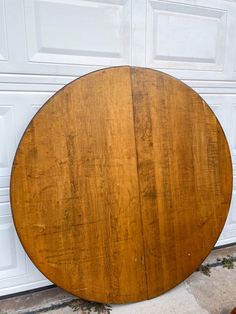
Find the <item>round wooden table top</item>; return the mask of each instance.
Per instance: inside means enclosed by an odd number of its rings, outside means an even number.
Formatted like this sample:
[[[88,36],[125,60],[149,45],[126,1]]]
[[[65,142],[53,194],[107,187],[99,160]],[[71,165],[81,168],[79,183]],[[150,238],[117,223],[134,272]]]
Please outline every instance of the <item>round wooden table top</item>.
[[[99,302],[123,303],[153,298],[174,287],[195,271],[212,249],[224,225],[230,204],[232,185],[232,171],[230,154],[226,138],[218,121],[212,111],[199,95],[180,81],[166,74],[149,69],[125,66],[105,69],[84,76],[69,84],[50,98],[29,124],[18,147],[13,166],[11,181],[11,200],[14,222],[21,241],[31,260],[48,279],[69,292],[82,298]]]

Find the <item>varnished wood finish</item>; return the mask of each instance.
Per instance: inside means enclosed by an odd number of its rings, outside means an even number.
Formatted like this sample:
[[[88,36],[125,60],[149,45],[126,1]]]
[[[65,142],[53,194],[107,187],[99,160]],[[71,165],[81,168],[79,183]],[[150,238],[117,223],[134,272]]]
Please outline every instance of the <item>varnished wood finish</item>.
[[[32,120],[25,133],[18,148],[13,167],[11,179],[11,200],[15,225],[23,246],[34,263],[51,281],[79,297],[100,302],[122,303],[152,298],[166,291],[182,281],[195,270],[211,250],[223,227],[227,215],[231,197],[232,173],[229,149],[222,129],[208,105],[191,89],[179,81],[163,73],[143,68],[131,68],[126,66],[101,70],[85,76],[69,84],[50,99]]]

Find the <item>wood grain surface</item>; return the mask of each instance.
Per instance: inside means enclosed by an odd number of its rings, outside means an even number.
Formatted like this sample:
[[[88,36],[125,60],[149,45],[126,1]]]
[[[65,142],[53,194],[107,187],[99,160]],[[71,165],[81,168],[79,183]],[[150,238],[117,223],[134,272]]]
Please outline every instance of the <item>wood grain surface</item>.
[[[163,73],[149,69],[124,66],[101,70],[82,77],[69,84],[53,96],[34,117],[24,134],[17,150],[11,176],[11,201],[15,225],[22,244],[32,261],[49,280],[73,294],[82,298],[99,302],[120,303],[144,300],[155,297],[177,285],[192,273],[206,257],[214,245],[224,225],[230,204],[232,185],[232,173],[231,160],[227,141],[219,123],[211,110],[198,94],[177,79]]]

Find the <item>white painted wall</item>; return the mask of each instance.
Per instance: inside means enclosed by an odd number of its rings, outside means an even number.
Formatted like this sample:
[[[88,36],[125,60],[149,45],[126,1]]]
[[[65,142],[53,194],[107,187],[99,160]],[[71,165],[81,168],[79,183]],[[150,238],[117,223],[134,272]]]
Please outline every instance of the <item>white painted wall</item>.
[[[12,160],[19,140],[27,124],[39,108],[52,94],[74,78],[94,70],[107,66],[129,64],[149,67],[162,70],[181,79],[196,90],[210,104],[223,126],[230,145],[234,167],[234,190],[231,208],[227,223],[217,244],[221,245],[236,242],[236,66],[236,2],[232,0],[168,0],[162,1],[148,0],[0,0],[0,207],[0,296],[50,284],[29,261],[18,240],[12,222],[9,199],[9,183]]]

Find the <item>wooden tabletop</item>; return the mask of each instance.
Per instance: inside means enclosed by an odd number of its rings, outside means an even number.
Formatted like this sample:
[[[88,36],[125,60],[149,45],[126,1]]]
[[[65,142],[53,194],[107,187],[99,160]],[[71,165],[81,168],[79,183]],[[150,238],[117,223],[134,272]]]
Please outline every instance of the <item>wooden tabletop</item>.
[[[123,303],[153,298],[172,288],[189,276],[201,263],[212,249],[224,225],[230,204],[232,185],[232,171],[230,153],[224,133],[213,112],[199,95],[180,81],[166,74],[149,69],[125,66],[105,69],[84,76],[69,84],[49,99],[32,120],[24,134],[16,153],[11,178],[11,201],[15,225],[21,241],[28,255],[41,272],[52,282],[79,297],[100,302]]]

